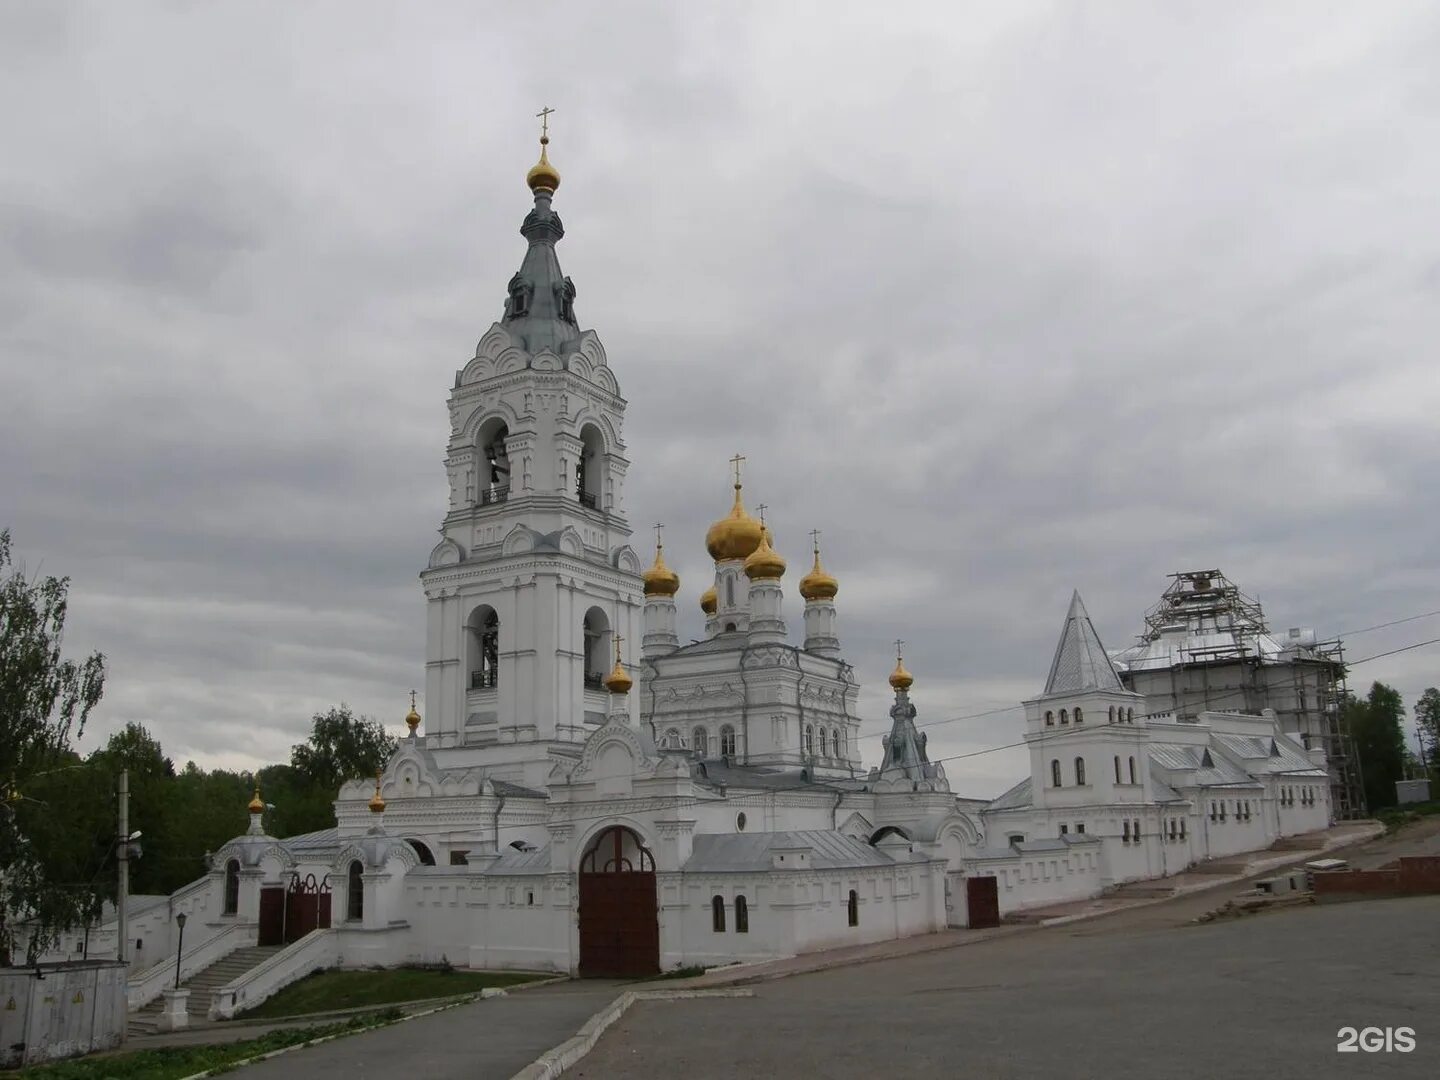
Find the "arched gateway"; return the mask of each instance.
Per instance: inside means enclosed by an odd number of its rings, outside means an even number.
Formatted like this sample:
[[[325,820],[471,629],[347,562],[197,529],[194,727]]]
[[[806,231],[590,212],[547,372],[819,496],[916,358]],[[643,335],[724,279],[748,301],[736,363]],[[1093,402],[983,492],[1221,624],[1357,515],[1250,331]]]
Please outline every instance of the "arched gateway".
[[[641,976],[659,973],[659,944],[655,864],[652,855],[633,830],[616,825],[601,832],[585,852],[579,868],[579,904],[580,976],[585,977]]]

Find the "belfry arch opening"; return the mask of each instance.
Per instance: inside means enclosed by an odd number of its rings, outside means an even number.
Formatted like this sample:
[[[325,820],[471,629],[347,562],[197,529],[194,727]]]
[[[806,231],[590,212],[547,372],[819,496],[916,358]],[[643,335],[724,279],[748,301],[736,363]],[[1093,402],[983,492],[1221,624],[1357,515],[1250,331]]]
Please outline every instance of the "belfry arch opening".
[[[602,480],[601,475],[604,452],[604,442],[599,428],[593,424],[586,424],[581,428],[580,435],[581,446],[579,460],[576,467],[576,496],[581,505],[593,509],[600,509],[602,504],[601,493]]]
[[[478,489],[476,498],[477,504],[484,505],[506,501],[510,492],[511,468],[506,443],[509,434],[507,424],[501,419],[496,417],[488,420],[479,429],[476,442],[478,453]]]
[[[611,630],[607,614],[600,607],[591,607],[584,616],[582,624],[584,673],[583,678],[585,686],[595,689],[601,688],[603,679],[608,670],[611,650]]]
[[[498,684],[498,666],[500,631],[498,615],[490,605],[481,605],[474,610],[467,621],[467,652],[470,690],[494,689]]]

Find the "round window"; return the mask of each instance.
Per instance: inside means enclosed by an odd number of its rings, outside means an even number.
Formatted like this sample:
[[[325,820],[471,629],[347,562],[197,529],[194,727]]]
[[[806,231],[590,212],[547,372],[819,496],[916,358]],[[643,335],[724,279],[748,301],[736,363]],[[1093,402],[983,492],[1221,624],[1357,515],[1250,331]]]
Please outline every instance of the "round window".
[[[744,831],[746,825],[747,819],[744,812],[741,812],[737,815],[736,822],[737,831]]]

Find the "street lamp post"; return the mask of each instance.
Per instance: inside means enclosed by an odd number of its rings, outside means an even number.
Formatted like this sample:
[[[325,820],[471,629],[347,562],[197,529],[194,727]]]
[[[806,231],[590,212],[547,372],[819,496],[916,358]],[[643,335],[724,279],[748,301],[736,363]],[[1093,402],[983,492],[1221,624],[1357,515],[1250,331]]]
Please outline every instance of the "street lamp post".
[[[179,931],[177,946],[177,954],[174,984],[175,989],[179,990],[181,973],[181,959],[183,952],[183,933],[188,916],[183,912],[176,914],[176,921]]]

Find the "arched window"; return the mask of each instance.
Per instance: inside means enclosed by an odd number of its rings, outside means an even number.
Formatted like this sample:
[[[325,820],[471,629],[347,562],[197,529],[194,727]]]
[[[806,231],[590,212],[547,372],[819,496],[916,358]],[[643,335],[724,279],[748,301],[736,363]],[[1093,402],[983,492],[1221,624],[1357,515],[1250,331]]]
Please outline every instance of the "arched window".
[[[1128,758],[1128,769],[1129,783],[1133,785],[1136,782],[1135,758],[1132,756]]]
[[[735,730],[733,726],[726,724],[720,730],[720,755],[733,758],[736,754],[736,743]]]
[[[1054,716],[1053,711],[1047,710],[1045,714],[1045,726],[1054,726]]]
[[[1115,706],[1111,705],[1108,710],[1108,722],[1112,724],[1115,722],[1116,716],[1116,711]]]
[[[1122,783],[1122,778],[1120,758],[1117,754],[1114,758],[1114,773],[1115,783],[1118,785]]]
[[[582,625],[583,641],[583,679],[585,686],[596,689],[603,688],[603,679],[610,667],[610,629],[607,614],[598,607],[592,607],[585,614]]]
[[[1060,762],[1054,758],[1051,763],[1051,771],[1052,787],[1058,788],[1062,786],[1062,779]]]
[[[1187,840],[1187,822],[1185,818],[1181,818],[1179,825],[1179,836],[1181,841]]]
[[[846,755],[845,743],[843,729],[838,728],[833,731],[835,755],[837,758],[844,759]]]
[[[1133,723],[1134,719],[1134,710],[1133,707],[1126,709],[1126,723]]]
[[[1130,843],[1130,825],[1128,819],[1122,822],[1123,829],[1122,838],[1123,843]]]
[[[429,847],[421,841],[413,839],[407,839],[406,841],[419,858],[421,865],[430,866],[436,865],[435,858]]]
[[[1141,838],[1141,831],[1139,819],[1132,821],[1132,831],[1135,842],[1139,842]]]
[[[1074,710],[1073,717],[1074,723],[1079,724],[1083,722],[1083,715],[1081,707],[1077,706]]]
[[[1085,764],[1083,757],[1077,757],[1074,762],[1076,781],[1077,786],[1082,786],[1086,785]]]
[[[857,927],[859,922],[858,901],[858,892],[853,889],[849,891],[847,909],[848,921],[848,925],[852,927]]]
[[[716,933],[725,933],[726,925],[724,901],[722,895],[715,895],[712,899],[712,930]]]
[[[1068,725],[1069,721],[1069,717],[1068,710],[1061,708],[1059,715],[1059,723],[1063,726]]]
[[[363,884],[362,880],[363,866],[359,860],[354,860],[349,865],[347,876],[347,919],[351,921],[360,921],[363,917]]]
[[[739,894],[735,899],[735,929],[737,933],[748,933],[748,904],[745,896]]]
[[[470,689],[494,689],[498,682],[499,622],[496,611],[487,605],[482,605],[473,611],[467,624],[470,682]]]
[[[238,912],[239,890],[239,875],[240,865],[238,860],[232,859],[226,863],[223,912],[227,915],[233,915]]]
[[[601,495],[601,464],[604,454],[603,439],[598,428],[592,424],[586,424],[580,431],[581,446],[580,455],[576,468],[576,496],[581,505],[591,509],[600,509]]]
[[[805,746],[806,754],[813,757],[815,752],[815,731],[813,725],[807,725],[805,731]]]
[[[725,578],[726,590],[726,602],[728,607],[735,607],[734,576],[727,574]],[[729,629],[735,629],[732,625]]]
[[[706,728],[702,727],[697,727],[692,731],[691,742],[692,751],[701,756],[705,756],[708,752],[708,733]]]
[[[484,423],[479,430],[477,441],[480,456],[478,484],[473,494],[467,491],[467,496],[472,496],[479,506],[506,502],[510,490],[511,470],[506,444],[508,430],[503,420],[494,417]]]

